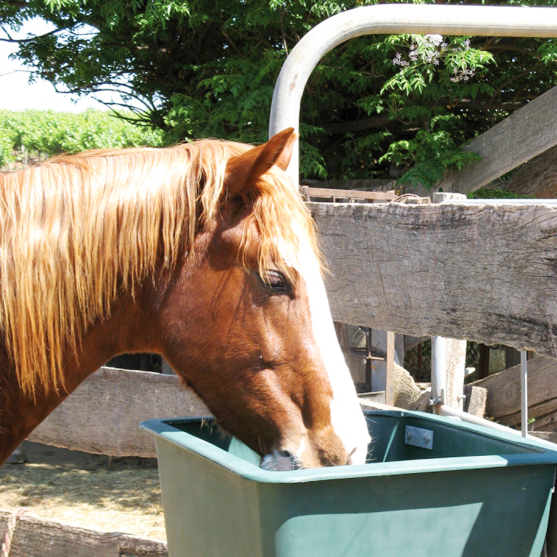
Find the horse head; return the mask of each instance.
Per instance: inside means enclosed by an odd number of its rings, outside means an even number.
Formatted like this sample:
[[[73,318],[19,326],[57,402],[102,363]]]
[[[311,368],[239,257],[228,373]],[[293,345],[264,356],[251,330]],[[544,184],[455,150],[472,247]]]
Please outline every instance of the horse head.
[[[365,462],[368,439],[367,427],[334,332],[322,277],[313,224],[308,211],[285,173],[296,136],[288,129],[259,147],[208,140],[161,149],[100,150],[60,157],[24,171],[0,175],[1,218],[0,259],[0,364],[0,462],[75,388],[109,358],[121,352],[160,352],[206,403],[222,426],[261,455],[263,466],[276,469]]]
[[[240,153],[228,159],[221,199],[214,217],[200,222],[193,246],[161,283],[151,290],[154,326],[159,337],[160,351],[180,376],[195,390],[214,414],[222,428],[233,434],[261,456],[263,466],[270,469],[289,469],[365,462],[369,436],[352,381],[336,337],[324,286],[311,218],[285,172],[296,136],[290,128],[257,148],[240,147]]]

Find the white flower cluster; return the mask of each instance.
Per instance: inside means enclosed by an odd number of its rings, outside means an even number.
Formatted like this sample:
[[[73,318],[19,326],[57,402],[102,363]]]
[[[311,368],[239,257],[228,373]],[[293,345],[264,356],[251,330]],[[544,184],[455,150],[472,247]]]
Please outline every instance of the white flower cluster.
[[[430,34],[422,36],[416,36],[410,47],[407,59],[403,58],[401,53],[398,51],[392,61],[395,66],[406,67],[411,65],[420,63],[438,65],[448,50],[448,45],[443,36],[438,34]],[[454,75],[450,78],[452,82],[468,81],[475,73],[475,69],[455,68],[453,71]],[[468,39],[456,50],[468,50],[470,47],[470,40]]]
[[[404,67],[410,66],[408,61],[402,59],[402,57],[401,53],[397,52],[395,57],[392,61],[392,62],[394,65],[398,65]]]
[[[454,68],[453,73],[454,75],[450,78],[451,82],[458,83],[458,82],[467,81],[476,74],[474,69],[458,68]]]

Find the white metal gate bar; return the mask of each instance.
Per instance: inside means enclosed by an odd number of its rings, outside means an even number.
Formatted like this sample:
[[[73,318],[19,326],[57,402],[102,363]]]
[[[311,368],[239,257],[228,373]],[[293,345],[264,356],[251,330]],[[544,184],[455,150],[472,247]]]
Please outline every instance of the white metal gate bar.
[[[368,34],[393,34],[402,33],[427,34],[540,37],[557,37],[557,8],[488,6],[386,4],[358,8],[338,14],[322,22],[306,34],[294,48],[283,65],[274,90],[269,131],[270,136],[289,127],[298,130],[301,97],[310,74],[324,55],[336,46],[350,39]],[[288,171],[297,187],[299,183],[299,155],[296,147]]]

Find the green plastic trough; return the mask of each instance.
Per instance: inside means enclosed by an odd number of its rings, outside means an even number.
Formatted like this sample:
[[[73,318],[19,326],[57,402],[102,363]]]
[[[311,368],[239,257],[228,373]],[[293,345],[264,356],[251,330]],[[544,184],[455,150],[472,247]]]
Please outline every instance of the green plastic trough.
[[[241,457],[242,451],[209,420],[198,418],[147,421],[141,426],[155,434],[169,552],[170,557],[527,557],[539,557],[543,548],[557,461],[557,453],[540,443],[457,420],[415,412],[378,411],[366,414],[372,440],[366,465],[277,472],[264,471],[255,464],[248,448]]]

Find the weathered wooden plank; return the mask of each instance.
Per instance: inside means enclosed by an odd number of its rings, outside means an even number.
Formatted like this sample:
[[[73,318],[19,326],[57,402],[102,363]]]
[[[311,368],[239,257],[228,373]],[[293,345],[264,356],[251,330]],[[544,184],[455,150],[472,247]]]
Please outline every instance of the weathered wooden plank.
[[[8,536],[11,547],[9,557],[61,557],[65,556],[80,557],[167,557],[168,553],[165,542],[136,537],[118,532],[104,532],[82,528],[40,518],[29,513],[24,513],[15,520],[14,513],[0,510],[0,549],[6,542],[5,534],[11,521]]]
[[[528,418],[533,421],[530,426],[539,430],[546,429],[549,431],[554,430],[557,426],[556,422],[557,418],[557,398],[550,398],[539,404],[529,404],[528,409]],[[520,428],[521,422],[521,411],[507,415],[497,419],[499,423],[513,427]]]
[[[464,385],[464,392],[465,396],[464,407],[464,411],[481,418],[484,418],[486,409],[487,397],[487,389],[481,387],[469,385]]]
[[[552,431],[548,432],[544,431],[531,431],[530,434],[535,437],[547,441],[557,444],[557,432]]]
[[[383,191],[396,189],[397,185],[396,180],[369,179],[325,180],[302,179],[302,184],[310,187],[321,188],[326,188],[348,190],[371,191]]]
[[[445,339],[445,404],[454,408],[463,408],[463,400],[462,398],[465,373],[465,366],[467,342],[462,340],[449,339]]]
[[[520,364],[476,382],[471,385],[486,388],[488,392],[486,410],[488,416],[495,418],[502,423],[520,423]],[[545,357],[538,357],[528,361],[528,395],[529,417],[534,418],[540,417],[552,411],[557,410],[557,360]]]
[[[554,87],[542,95],[511,115],[464,147],[464,150],[474,152],[482,156],[482,160],[467,165],[458,172],[451,172],[437,185],[444,190],[465,193],[478,189],[557,144],[557,127],[555,117],[557,109],[557,88]]]
[[[318,188],[306,186],[300,186],[300,193],[309,197],[322,198],[349,198],[376,201],[393,201],[397,196],[392,190],[388,191],[371,191],[345,190],[325,188]]]
[[[530,349],[541,355],[557,357],[557,208],[545,205],[527,206],[435,204],[425,205],[379,204],[339,204],[311,203],[311,208],[321,234],[321,243],[331,271],[325,278],[334,320],[341,322],[416,336],[433,335],[476,341],[486,344],[499,343],[521,349]]]
[[[511,180],[505,183],[504,189],[521,196],[531,196],[542,199],[545,198],[555,198],[557,195],[557,147],[553,147],[529,161],[513,173]]]
[[[103,367],[92,375],[83,383],[42,423],[28,436],[29,440],[65,448],[115,456],[129,456],[152,457],[156,456],[153,436],[140,429],[139,424],[148,419],[211,415],[209,410],[193,392],[183,386],[181,380],[176,376]]]
[[[553,406],[552,411],[543,415],[536,417],[531,427],[541,431],[557,431],[557,399],[552,399]],[[520,423],[520,419],[515,417],[513,424],[517,429]]]

